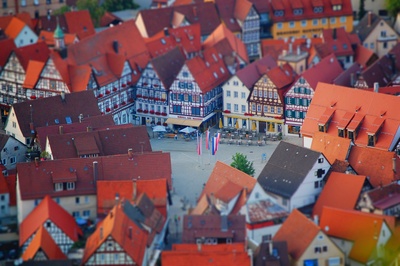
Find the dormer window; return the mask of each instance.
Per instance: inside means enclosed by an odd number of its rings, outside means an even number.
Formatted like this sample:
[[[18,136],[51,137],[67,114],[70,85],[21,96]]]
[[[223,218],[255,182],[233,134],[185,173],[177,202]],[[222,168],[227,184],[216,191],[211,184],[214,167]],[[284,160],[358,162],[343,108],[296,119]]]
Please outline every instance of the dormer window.
[[[345,133],[344,129],[339,128],[338,131],[338,136],[344,138],[345,137]]]
[[[353,131],[348,130],[347,132],[348,138],[352,140],[354,142],[355,141],[356,133]]]
[[[75,188],[75,182],[67,182],[66,184],[67,190],[74,190]]]
[[[62,191],[63,189],[63,183],[54,183],[54,190],[57,191]]]
[[[323,11],[323,7],[321,6],[317,7],[314,7],[314,11],[313,9],[314,13],[322,13]]]
[[[333,5],[332,7],[333,11],[338,11],[342,10],[342,5],[338,4],[339,5]]]
[[[319,123],[318,128],[319,132],[326,132],[326,125],[320,124]]]
[[[376,135],[374,134],[372,135],[368,134],[368,146],[373,147],[375,146],[376,142]]]
[[[284,15],[284,11],[282,10],[275,10],[274,15],[277,17],[283,17]]]
[[[303,9],[299,8],[298,9],[294,9],[293,12],[294,15],[302,15],[303,13]]]

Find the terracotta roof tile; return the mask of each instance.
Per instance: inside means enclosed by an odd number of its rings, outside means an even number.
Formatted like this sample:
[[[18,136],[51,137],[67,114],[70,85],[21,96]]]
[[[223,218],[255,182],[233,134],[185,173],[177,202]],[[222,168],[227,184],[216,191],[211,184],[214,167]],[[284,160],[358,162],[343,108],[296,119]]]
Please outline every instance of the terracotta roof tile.
[[[371,50],[361,45],[357,45],[355,52],[354,62],[356,62],[365,69],[378,59],[378,56]]]
[[[278,67],[276,67],[268,71],[267,72],[266,74],[274,85],[275,85],[277,90],[280,91],[281,96],[284,96],[283,95],[289,87],[294,81],[294,80],[297,76],[293,69],[290,65],[286,63]]]
[[[311,145],[311,149],[323,153],[324,155],[331,164],[333,164],[335,160],[339,160],[343,161],[347,159],[351,146],[351,140],[346,138],[342,138],[337,136],[333,136],[322,132],[316,132],[313,137],[313,140]]]
[[[241,80],[248,89],[251,89],[256,82],[261,78],[263,74],[265,74],[268,70],[273,68],[277,66],[277,64],[275,60],[271,56],[267,55],[258,60],[255,61],[241,69],[236,72],[236,76]],[[262,70],[264,71],[259,71]]]
[[[85,38],[89,37],[96,34],[94,33],[96,33],[88,10],[81,10],[77,11],[67,12],[64,15],[66,23],[68,28],[68,32],[71,33],[76,34],[79,39],[81,40]]]
[[[322,211],[323,206],[325,206],[342,209],[354,210],[361,193],[363,186],[366,181],[366,176],[346,174],[344,173],[331,172],[325,185],[314,206],[313,211],[313,216],[318,215],[316,216],[321,217]],[[341,190],[340,194],[336,193]]]
[[[52,200],[50,196],[45,196],[36,208],[31,212],[28,215],[22,222],[19,227],[19,242],[21,247],[46,221],[50,220],[74,242],[78,240],[79,235],[82,235],[82,231],[76,223],[74,218],[64,209],[53,200]]]
[[[367,194],[370,200],[371,200],[371,204],[376,208],[383,210],[391,207],[392,206],[396,205],[400,198],[400,185],[396,182],[383,186],[380,186],[374,189],[365,192],[366,196]]]
[[[21,32],[25,26],[27,26],[23,21],[18,18],[14,17],[13,17],[9,23],[6,29],[5,28],[5,33],[9,38],[16,39],[17,37]]]
[[[54,36],[54,32],[50,31],[41,30],[39,36],[39,40],[41,40],[45,42],[47,46],[53,46],[55,45]],[[65,34],[64,39],[65,45],[67,46],[74,43],[78,37],[74,34],[63,33]]]
[[[282,225],[278,230],[273,238],[273,241],[286,241],[288,246],[288,251],[291,256],[294,260],[298,260],[301,257],[320,231],[319,227],[300,212],[295,208]]]
[[[386,54],[375,61],[369,66],[361,72],[361,76],[364,82],[366,83],[367,87],[373,87],[376,82],[378,83],[380,87],[384,87],[388,85],[392,80],[393,74],[397,71],[396,66],[396,60],[391,58],[389,54]]]
[[[348,160],[350,164],[358,174],[368,176],[371,183],[375,187],[382,185],[387,185],[392,182],[399,179],[400,163],[399,159],[394,152],[386,151],[372,148],[368,147],[364,147],[352,146],[350,154]],[[394,159],[396,160],[396,167],[395,171],[393,171]]]
[[[353,31],[355,33],[358,35],[362,42],[374,31],[376,27],[382,19],[379,16],[374,13],[370,12],[366,12],[366,13],[356,26],[354,26]]]
[[[205,245],[202,245],[200,251],[198,245],[194,244],[174,244],[171,251],[162,251],[162,261],[164,266],[182,266],[187,265],[198,266],[213,265],[217,266],[230,265],[234,266],[245,265],[250,265],[251,259],[246,251],[243,243],[235,243],[231,244]]]
[[[358,146],[367,146],[368,142],[367,132],[370,130],[375,119],[383,114],[386,119],[379,133],[375,147],[378,149],[389,150],[393,149],[396,141],[395,135],[400,124],[400,115],[396,107],[400,104],[400,99],[395,96],[344,87],[323,83],[319,83],[308,111],[301,130],[302,134],[308,136],[313,136],[315,132],[318,132],[318,124],[317,122],[326,108],[331,108],[332,103],[335,103],[334,107],[335,111],[332,117],[327,133],[331,135],[337,136],[337,126],[347,112],[355,114],[353,118],[347,126],[353,127],[352,121],[359,120],[356,124],[360,127],[354,142]]]
[[[215,2],[216,8],[217,6],[218,13],[222,21],[229,30],[236,33],[240,33],[242,29],[237,20],[237,17],[235,17],[235,11],[237,4],[238,1],[234,0],[216,0]]]
[[[27,70],[28,64],[30,60],[33,60],[41,62],[46,62],[49,56],[50,52],[50,51],[45,42],[39,41],[38,42],[33,44],[20,47],[14,50],[15,53],[19,61],[19,62],[25,71]]]
[[[378,236],[380,235],[381,229],[384,223],[388,224],[389,228],[393,228],[394,217],[385,216],[350,210],[344,210],[328,207],[324,207],[321,214],[320,226],[326,234],[332,237],[344,239],[354,242],[348,256],[352,259],[362,263],[367,263],[371,257],[372,253],[378,248]]]
[[[324,58],[317,64],[303,72],[302,76],[310,85],[315,91],[319,82],[332,83],[335,78],[343,72],[343,70],[335,55],[331,54],[331,55]]]
[[[46,63],[38,61],[30,60],[27,67],[25,79],[23,85],[24,88],[30,89],[34,89],[37,83],[41,73]]]
[[[37,231],[35,235],[25,251],[22,256],[23,261],[34,260],[37,253],[41,251],[45,254],[47,260],[67,259],[66,255],[64,254],[44,227],[41,225]]]
[[[362,67],[359,63],[355,63],[345,70],[333,80],[333,84],[341,86],[351,87],[355,84],[357,77],[358,73],[360,73],[362,69]]]
[[[358,45],[362,43],[360,41],[357,36],[349,37],[353,34],[346,32],[344,27],[340,27],[342,28],[324,29],[322,32],[322,36],[324,43],[332,48],[332,52],[337,56],[353,56],[354,52],[352,46],[353,45]]]
[[[2,50],[0,54],[0,66],[4,66],[8,59],[11,53],[16,47],[14,42],[13,39],[9,38],[9,39],[0,40],[0,45],[2,48]],[[1,25],[0,27],[1,29]]]
[[[251,2],[252,1],[244,0],[236,0],[234,12],[234,17],[239,20],[243,23],[249,14],[253,6]]]

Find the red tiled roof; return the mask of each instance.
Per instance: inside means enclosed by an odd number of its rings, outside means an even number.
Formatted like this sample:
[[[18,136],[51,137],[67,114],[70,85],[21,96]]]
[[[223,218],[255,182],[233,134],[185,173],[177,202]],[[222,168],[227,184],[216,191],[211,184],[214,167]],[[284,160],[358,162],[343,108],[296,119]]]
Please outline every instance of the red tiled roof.
[[[256,82],[269,70],[277,66],[276,60],[272,57],[268,55],[267,55],[258,60],[255,61],[241,69],[236,72],[236,76],[241,80],[248,89],[251,89]]]
[[[346,138],[342,138],[337,136],[333,136],[326,133],[320,132],[315,132],[313,138],[313,140],[311,145],[311,149],[317,151],[321,152],[326,157],[330,164],[333,164],[337,160],[343,161],[347,160],[348,156],[351,146],[351,140]]]
[[[323,82],[328,83],[332,83],[335,78],[343,72],[343,70],[334,54],[332,54],[324,58],[317,64],[308,69],[301,75],[310,85],[315,91],[318,83]]]
[[[400,161],[394,152],[376,149],[368,147],[364,147],[352,146],[350,154],[348,160],[352,167],[358,174],[368,176],[369,180],[373,187],[377,187],[383,185],[387,185],[392,182],[399,179],[400,177],[399,173],[400,169]],[[394,165],[393,160],[394,158],[397,162],[394,171],[393,169]]]
[[[365,192],[368,196],[371,201],[371,203],[373,206],[382,210],[386,209],[398,204],[399,203],[400,195],[400,185],[396,182],[383,186],[380,186],[374,189]]]
[[[378,59],[378,56],[371,50],[367,48],[362,45],[357,45],[355,52],[354,62],[356,62],[362,66],[364,68],[365,68],[369,66],[375,61]]]
[[[204,266],[208,265],[219,266],[230,265],[235,266],[250,265],[251,259],[245,249],[245,245],[242,243],[234,243],[230,244],[204,245],[199,246],[195,244],[173,244],[171,251],[162,251],[162,266],[184,266],[188,265],[197,266]]]
[[[17,164],[18,179],[22,201],[23,200],[42,198],[47,194],[55,197],[59,197],[79,195],[95,195],[96,189],[93,180],[131,180],[139,177],[144,180],[151,180],[155,179],[166,178],[168,182],[169,188],[172,188],[171,179],[172,174],[170,153],[153,152],[151,153],[134,153],[132,159],[127,155],[119,155],[90,158],[83,158],[65,159],[46,161],[40,161],[36,167],[35,162]],[[52,172],[55,178],[62,176],[70,176],[72,171],[79,181],[76,183],[75,190],[54,191]],[[94,162],[97,162],[98,172],[95,178],[93,171]],[[154,167],[154,162],[157,162],[157,167]],[[41,182],[35,182],[35,180],[41,180]],[[46,171],[41,170],[46,169]]]
[[[49,220],[52,222],[74,242],[78,240],[78,236],[82,235],[82,231],[76,223],[74,218],[70,214],[47,195],[43,199],[35,209],[30,213],[26,217],[22,222],[19,227],[19,242],[21,247],[45,222]]]
[[[324,29],[322,32],[322,37],[325,45],[330,46],[328,47],[332,48],[332,52],[337,56],[353,56],[354,52],[352,46],[353,44],[357,45],[361,44],[360,40],[358,39],[357,35],[348,33],[346,32],[344,27],[340,27],[342,28]],[[352,37],[353,38],[349,37],[352,35],[357,37],[356,38]]]
[[[382,116],[386,119],[377,137],[378,137],[374,148],[386,150],[392,150],[397,142],[395,136],[400,124],[400,114],[397,107],[400,105],[400,98],[394,96],[362,90],[332,85],[324,83],[319,83],[308,111],[301,130],[303,135],[308,136],[313,136],[318,130],[318,120],[325,109],[330,107],[334,103],[335,112],[329,125],[327,133],[331,135],[337,136],[337,126],[342,120],[344,115],[349,112],[355,114],[353,118],[346,128],[355,129],[353,122],[360,126],[354,142],[358,146],[367,146],[368,142],[368,137],[367,132],[369,132],[372,125],[376,118]]]
[[[0,194],[8,194],[10,193],[9,188],[7,183],[6,178],[1,172],[0,174]]]
[[[362,70],[362,66],[361,65],[357,63],[353,63],[352,65],[345,70],[339,75],[334,79],[333,84],[341,86],[352,87],[354,85],[357,78],[357,73],[358,73]]]
[[[67,259],[66,255],[64,254],[58,246],[45,228],[41,225],[37,231],[35,235],[25,251],[22,256],[23,261],[34,260],[37,253],[41,251],[46,255],[46,259],[49,260]]]
[[[251,9],[253,6],[254,5],[250,2],[252,1],[244,0],[236,0],[235,6],[234,13],[235,18],[239,20],[243,23],[249,14]]]
[[[68,28],[68,32],[71,33],[76,34],[80,41],[81,40],[96,34],[94,27],[94,26],[91,19],[90,14],[88,10],[78,10],[80,11],[76,11],[66,12],[64,15],[66,23]]]
[[[241,33],[242,29],[237,20],[237,18],[235,15],[235,10],[238,5],[238,1],[234,0],[216,0],[215,3],[216,6],[220,17],[225,26],[231,31],[237,33]]]
[[[39,40],[41,40],[45,42],[48,46],[53,46],[55,45],[54,36],[54,32],[50,31],[41,30],[39,36]],[[74,34],[64,33],[64,41],[66,46],[67,46],[74,43],[77,38],[78,37]]]
[[[16,17],[13,17],[9,23],[7,27],[4,32],[9,38],[16,39],[21,32],[24,27],[27,26],[23,21]]]
[[[350,210],[354,210],[361,193],[364,184],[366,180],[366,176],[346,174],[345,173],[331,172],[325,185],[314,206],[313,211],[313,216],[318,215],[316,216],[321,217],[322,212],[322,208],[325,206],[342,209]]]
[[[8,39],[0,40],[0,47],[2,47],[2,50],[0,54],[0,66],[4,66],[8,59],[11,53],[16,47],[14,42],[13,39],[9,38]],[[1,25],[0,27],[1,29]]]
[[[23,87],[29,89],[34,89],[37,83],[44,66],[45,66],[45,63],[43,62],[38,61],[30,60],[27,67],[26,72],[25,81],[24,79]]]
[[[13,107],[23,136],[28,137],[32,136],[30,125],[31,121],[33,122],[33,127],[49,126],[68,122],[64,119],[69,116],[72,121],[72,123],[79,122],[79,115],[83,114],[84,117],[97,116],[101,114],[97,104],[97,100],[94,95],[93,91],[81,91],[83,92],[69,93],[64,94],[66,100],[63,100],[61,96],[56,96],[13,104]],[[47,112],[50,108],[53,112]],[[34,112],[30,112],[33,108]]]
[[[308,20],[322,18],[327,17],[352,16],[352,6],[350,0],[340,0],[341,6],[342,6],[340,12],[333,10],[333,3],[331,3],[331,0],[322,0],[316,5],[323,4],[323,12],[319,13],[314,13],[314,7],[316,3],[311,1],[302,1],[302,7],[303,11],[301,15],[295,15],[292,9],[299,8],[300,1],[280,0],[273,0],[269,2],[271,13],[270,11],[271,18],[274,23],[284,21],[294,21],[308,19]],[[284,10],[284,16],[275,16],[274,10]],[[292,3],[296,3],[296,5],[292,6]]]
[[[10,174],[6,177],[5,178],[7,183],[9,194],[9,205],[12,206],[16,206],[16,173],[12,174],[8,173]]]
[[[288,246],[288,251],[291,256],[294,260],[298,260],[315,239],[317,235],[320,231],[319,227],[313,222],[311,221],[299,211],[295,208],[282,225],[278,230],[273,238],[273,241],[286,241]]]
[[[288,86],[292,84],[294,82],[294,78],[297,76],[293,69],[290,65],[286,63],[278,67],[276,67],[268,71],[267,72],[266,74],[274,85],[275,85],[277,90],[285,90],[281,93],[282,97],[285,92],[286,92],[285,87],[286,89],[290,88]]]
[[[33,44],[20,47],[14,50],[15,53],[19,61],[19,62],[25,71],[27,70],[28,64],[30,60],[33,60],[41,62],[46,62],[49,56],[50,52],[50,51],[45,42],[39,41],[38,42]]]
[[[328,207],[324,207],[321,214],[320,227],[328,235],[332,237],[343,239],[354,242],[348,257],[361,263],[367,263],[378,246],[378,240],[380,236],[382,227],[384,223],[388,224],[390,229],[394,227],[394,217],[385,216],[350,210],[344,210]]]

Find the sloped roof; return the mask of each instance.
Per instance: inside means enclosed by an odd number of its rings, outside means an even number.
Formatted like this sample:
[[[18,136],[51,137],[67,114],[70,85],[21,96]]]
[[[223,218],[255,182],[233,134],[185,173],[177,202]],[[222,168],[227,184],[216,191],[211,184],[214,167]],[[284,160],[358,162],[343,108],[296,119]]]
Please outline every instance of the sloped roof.
[[[353,87],[357,79],[358,72],[359,73],[360,73],[362,69],[362,67],[359,63],[355,62],[357,63],[353,63],[350,67],[345,70],[334,79],[332,83],[336,85],[349,87]]]
[[[245,242],[246,236],[246,229],[245,225],[246,223],[244,215],[230,215],[226,216],[222,215],[185,215],[183,218],[183,222],[182,224],[183,228],[182,239],[182,243],[188,243],[196,244],[196,239],[204,237],[206,238],[210,237],[221,238],[231,238],[233,242],[237,243],[240,242]]]
[[[247,17],[250,12],[250,11],[253,6],[252,2],[247,0],[236,0],[235,4],[234,13],[234,17],[243,23]]]
[[[76,11],[66,12],[64,15],[68,30],[69,33],[76,34],[79,39],[80,40],[96,34],[95,29],[88,10],[80,10]]]
[[[79,235],[82,235],[82,231],[76,223],[74,217],[70,214],[53,200],[52,200],[50,196],[46,195],[36,208],[31,212],[26,217],[22,222],[19,227],[19,242],[21,247],[45,222],[49,220],[52,222],[74,242],[78,240]]]
[[[169,89],[176,77],[179,73],[185,61],[185,57],[179,47],[175,47],[175,48],[151,60],[151,63],[155,72],[156,72],[161,81],[166,89],[169,90]]]
[[[374,189],[365,192],[368,196],[371,201],[372,205],[375,207],[383,210],[389,208],[398,202],[400,198],[400,185],[396,182],[394,182],[384,186],[380,186]]]
[[[382,126],[376,143],[375,148],[379,149],[388,150],[393,149],[396,141],[395,135],[400,125],[400,114],[397,107],[400,103],[400,98],[395,96],[355,89],[323,83],[319,83],[316,90],[301,129],[302,134],[308,136],[313,136],[315,132],[318,132],[318,120],[325,111],[329,109],[335,109],[326,133],[337,136],[337,127],[344,118],[347,112],[355,116],[345,125],[345,129],[355,120],[359,121],[359,130],[354,142],[358,146],[367,146],[368,142],[368,132],[374,129],[374,121],[382,116],[385,120]]]
[[[217,6],[218,13],[222,21],[229,30],[233,32],[241,32],[242,29],[237,20],[237,17],[235,17],[235,9],[238,4],[236,3],[239,1],[233,0],[216,0],[215,2],[216,8]]]
[[[339,160],[343,161],[347,159],[351,146],[351,140],[346,138],[342,138],[337,136],[330,135],[326,133],[322,132],[316,132],[313,137],[313,140],[311,145],[311,149],[322,153],[326,157],[330,164],[334,164],[335,160]]]
[[[353,45],[357,45],[361,44],[356,34],[352,38],[350,33],[346,32],[344,27],[340,27],[342,28],[324,29],[322,31],[322,36],[324,43],[332,48],[332,52],[337,56],[353,56],[354,52],[352,46]]]
[[[45,228],[41,225],[30,243],[23,254],[21,258],[25,261],[34,259],[38,251],[41,251],[45,253],[47,260],[67,259],[66,255],[62,251]]]
[[[69,88],[71,92],[76,92],[80,91],[85,90],[89,83],[92,71],[90,67],[85,65],[79,66],[75,66],[68,65],[68,72],[70,80],[70,86]]]
[[[388,224],[390,229],[394,227],[394,217],[373,214],[351,210],[345,210],[328,207],[323,207],[320,223],[321,229],[328,235],[334,237],[348,240],[354,242],[348,257],[361,263],[367,263],[372,254],[378,246],[378,237],[380,234],[380,230],[384,223]]]
[[[36,85],[42,71],[45,65],[45,63],[43,62],[32,60],[30,60],[28,64],[28,66],[26,70],[26,74],[23,85],[24,88],[33,89],[34,89]]]
[[[284,241],[262,241],[255,252],[254,256],[255,260],[253,266],[263,266],[267,265],[276,266],[290,266],[290,261],[288,251],[287,243]],[[272,251],[271,249],[272,246]]]
[[[50,51],[45,42],[40,41],[36,42],[36,43],[17,48],[14,51],[15,54],[24,70],[27,71],[28,64],[30,60],[33,60],[41,62],[46,62],[49,56],[50,52]]]
[[[54,36],[54,32],[49,31],[41,30],[39,36],[39,40],[41,40],[45,42],[48,46],[53,46],[55,45]],[[77,37],[75,34],[64,33],[64,41],[66,46],[67,46],[74,43]]]
[[[199,23],[201,26],[201,35],[206,36],[216,29],[220,23],[220,19],[218,15],[217,10],[214,3],[210,2],[196,2],[196,3],[163,8],[141,10],[138,15],[137,20],[140,16],[142,18],[147,35],[150,37],[156,34],[165,28],[165,27],[170,28],[172,25],[173,12],[178,12],[184,15],[185,19],[191,24]]]
[[[7,183],[9,195],[9,205],[11,206],[15,206],[17,205],[16,200],[16,175],[15,173],[11,174],[9,172],[9,174],[5,179]]]
[[[230,265],[234,266],[245,265],[250,265],[251,261],[250,257],[246,252],[244,243],[234,243],[230,244],[206,245],[202,245],[200,251],[198,245],[194,244],[173,244],[171,251],[162,251],[162,262],[164,266],[177,266],[190,265],[195,266],[218,265]]]
[[[258,60],[255,61],[241,69],[236,72],[236,76],[241,80],[246,87],[246,88],[251,89],[253,86],[260,78],[264,74],[270,69],[271,69],[277,66],[276,62],[271,56],[267,55]],[[264,69],[264,71],[260,72],[261,69]]]
[[[16,47],[14,42],[13,39],[9,38],[8,39],[0,40],[0,45],[2,48],[2,50],[0,54],[0,66],[4,66],[11,53]]]
[[[119,205],[114,207],[112,210],[97,228],[95,232],[87,239],[83,257],[82,259],[82,263],[86,263],[90,258],[101,246],[105,241],[109,238],[117,242],[127,255],[138,265],[142,265],[146,249],[146,244],[148,241],[148,236],[147,232],[128,217],[124,210],[126,204],[132,205],[127,201],[125,201],[123,206]]]
[[[286,241],[288,247],[288,251],[291,256],[294,260],[298,260],[316,237],[320,231],[320,228],[313,222],[296,209],[294,209],[273,237],[273,241]]]
[[[81,158],[52,160],[17,164],[18,179],[20,190],[22,200],[42,198],[47,194],[56,197],[80,195],[94,195],[96,192],[96,186],[93,180],[131,180],[140,176],[141,179],[148,180],[166,178],[168,182],[169,188],[172,188],[171,177],[172,174],[170,153],[154,152],[150,153],[134,153],[132,157],[127,154],[92,158]],[[54,191],[53,178],[70,177],[80,181],[75,183],[75,190]],[[97,161],[97,171],[95,176],[93,170],[96,165]],[[41,180],[41,182],[35,182],[35,180]],[[156,161],[157,167],[154,166]]]
[[[319,13],[314,13],[314,7],[311,1],[295,1],[295,2],[288,0],[272,0],[268,2],[270,6],[269,8],[271,12],[270,13],[271,18],[274,23],[278,22],[287,21],[297,21],[306,19],[310,20],[313,19],[317,19],[327,17],[338,17],[337,11],[333,10],[334,3],[333,5],[330,0],[321,0],[320,3],[323,7],[323,12]],[[341,3],[341,7],[340,16],[352,16],[352,5],[350,0],[343,0],[338,3]],[[297,8],[302,7],[303,11],[301,15],[294,14],[293,9]],[[284,10],[284,16],[275,16],[275,10]]]
[[[352,167],[358,174],[368,176],[371,183],[373,187],[377,187],[383,185],[387,185],[394,181],[400,178],[399,170],[400,172],[400,161],[397,156],[395,152],[393,152],[366,147],[353,146],[350,153],[348,160]],[[394,158],[397,162],[393,163]],[[393,167],[394,164],[396,165],[394,170]]]
[[[314,65],[310,68],[303,72],[301,75],[310,85],[315,91],[319,82],[332,83],[335,78],[343,72],[343,70],[334,54],[331,54],[321,60],[318,64]]]
[[[363,186],[366,180],[366,176],[346,174],[345,173],[331,172],[325,185],[314,206],[313,211],[313,216],[318,215],[316,216],[321,217],[322,212],[322,208],[325,206],[342,209],[350,210],[354,210],[358,201],[363,188]]]
[[[274,85],[275,85],[281,96],[283,96],[286,91],[289,87],[294,81],[294,80],[297,76],[290,64],[286,63],[278,67],[276,67],[268,71],[267,72],[266,74]]]
[[[68,28],[65,20],[65,16],[60,14],[61,15],[44,15],[39,17],[38,20],[38,31],[42,32],[42,31],[55,33],[54,32],[58,24],[61,29],[62,29],[64,33],[68,33]]]
[[[224,24],[220,24],[207,38],[203,43],[204,49],[211,47],[211,46],[218,47],[218,44],[222,45],[222,42],[226,42],[224,46],[226,47],[227,51],[223,51],[221,48],[217,50],[222,54],[230,53],[235,52],[241,59],[247,63],[249,62],[247,51],[246,47],[243,42],[230,31]]]
[[[378,57],[374,52],[374,51],[367,48],[362,45],[357,45],[357,47],[355,51],[354,62],[358,63],[361,66],[365,69],[375,61],[379,58]]]
[[[67,94],[65,94],[65,100],[62,99],[62,96],[56,96],[29,101],[14,104],[12,107],[14,110],[23,136],[28,137],[32,136],[30,125],[32,122],[34,128],[42,126],[55,125],[61,123],[66,123],[66,117],[70,117],[72,123],[79,122],[79,115],[83,113],[83,117],[94,116],[101,114],[97,104],[97,100],[94,95],[93,91],[83,91]],[[50,108],[53,112],[47,112]]]
[[[376,14],[368,11],[353,29],[353,33],[356,33],[359,37],[362,42],[367,38],[376,27],[382,19],[377,15]]]
[[[26,25],[23,21],[16,17],[13,17],[6,28],[5,29],[5,33],[9,38],[16,39]]]
[[[297,190],[319,157],[321,153],[283,141],[281,141],[278,145],[265,166],[262,170],[257,179],[258,182],[266,192],[271,192],[282,196],[289,199]]]
[[[254,186],[257,181],[256,179],[237,169],[230,166],[220,161],[217,161],[203,190],[201,195],[204,194],[210,196],[212,192],[216,198],[220,198],[218,192],[222,193],[221,189],[227,182],[231,182],[240,186],[248,190],[250,193]]]
[[[394,58],[392,59],[390,54],[386,54],[377,60],[361,72],[362,79],[366,83],[368,87],[373,87],[374,83],[378,83],[380,87],[385,87],[391,82],[393,77],[397,71],[395,61],[399,61]]]

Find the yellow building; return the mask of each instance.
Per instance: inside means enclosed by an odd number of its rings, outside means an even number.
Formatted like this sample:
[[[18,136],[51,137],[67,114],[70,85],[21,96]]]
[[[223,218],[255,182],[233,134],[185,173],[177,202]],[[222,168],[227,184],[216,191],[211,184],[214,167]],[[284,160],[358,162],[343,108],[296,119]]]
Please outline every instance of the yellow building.
[[[347,32],[351,32],[353,29],[353,14],[351,0],[323,0],[319,1],[311,0],[301,1],[279,0],[270,0],[270,13],[273,24],[271,29],[271,33],[274,39],[281,39],[293,37],[300,38],[310,38],[319,36],[322,32],[323,29],[331,29],[344,27]]]

